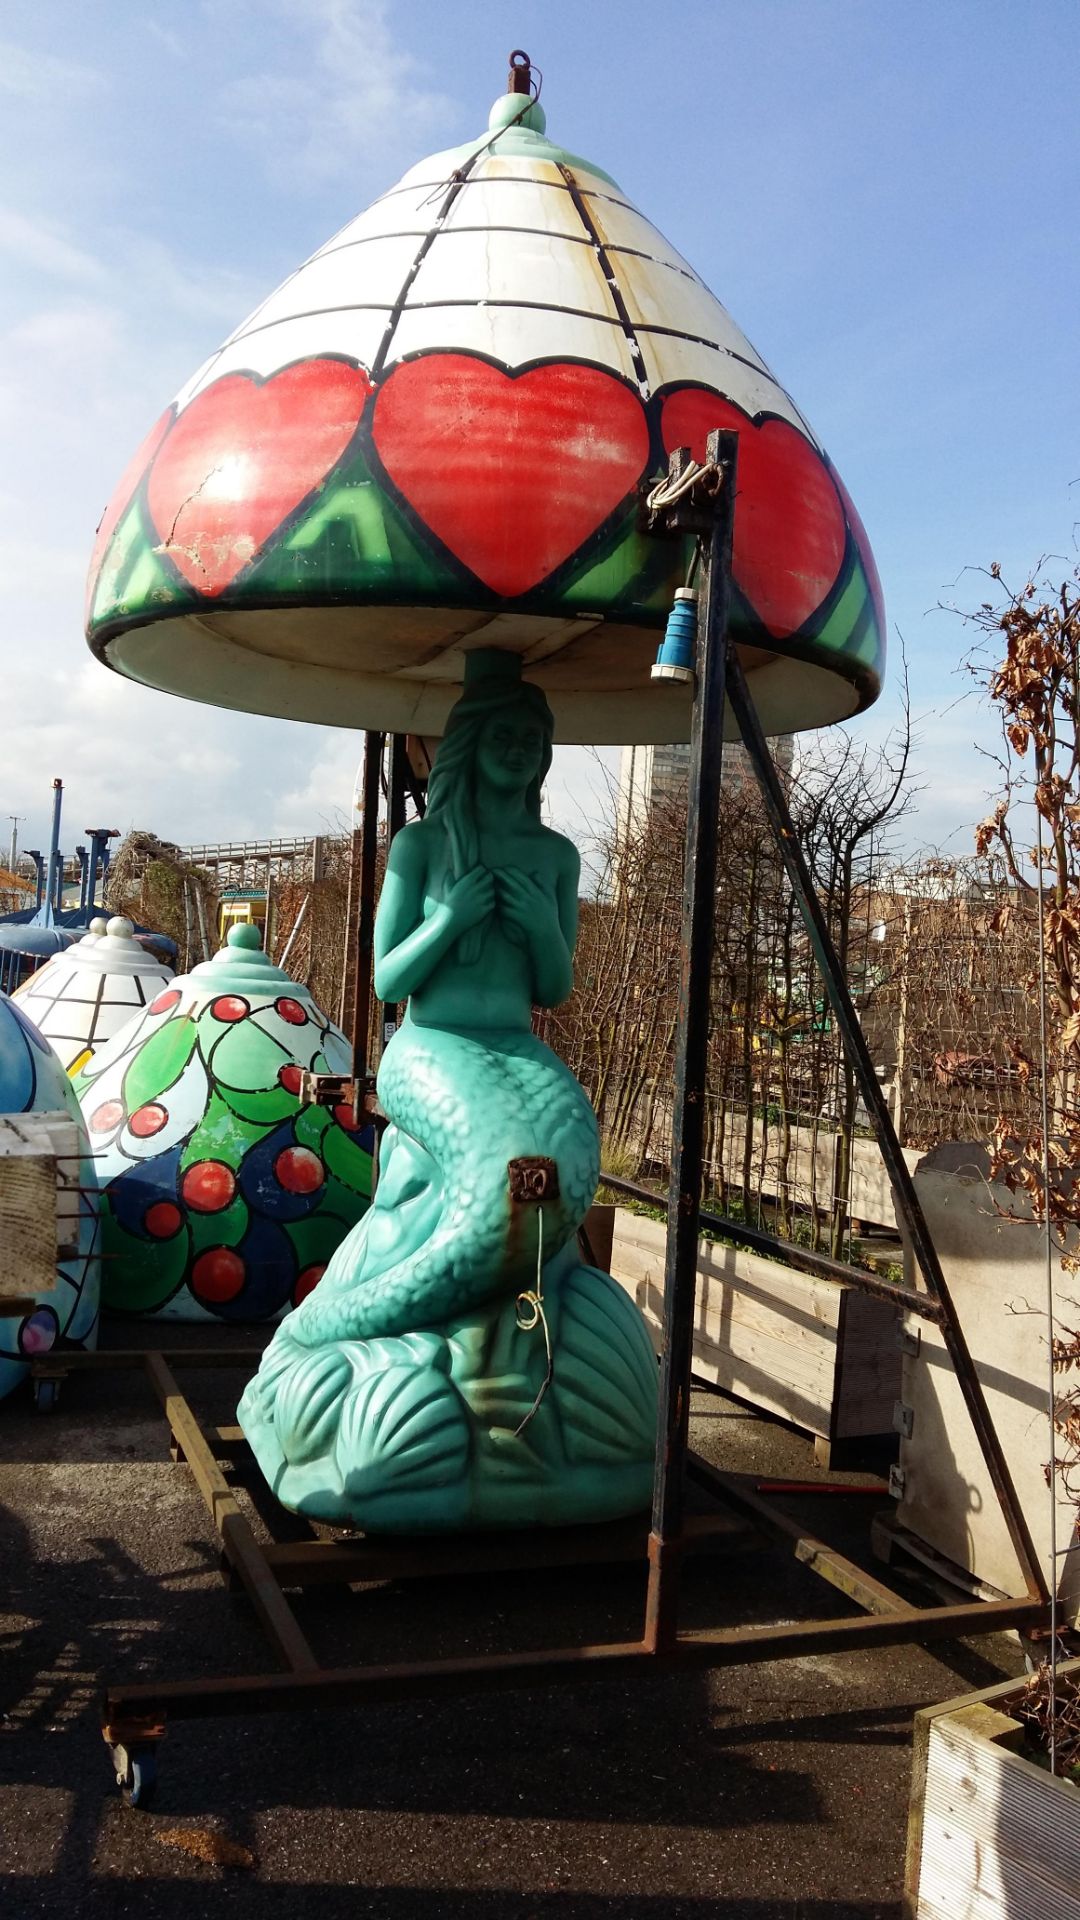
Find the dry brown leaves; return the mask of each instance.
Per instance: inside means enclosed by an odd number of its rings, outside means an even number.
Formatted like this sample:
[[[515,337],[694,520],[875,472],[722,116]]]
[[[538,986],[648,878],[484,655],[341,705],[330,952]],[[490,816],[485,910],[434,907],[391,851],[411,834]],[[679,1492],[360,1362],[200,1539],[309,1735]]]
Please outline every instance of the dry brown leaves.
[[[1080,1693],[1074,1681],[1059,1674],[1054,1688],[1049,1663],[1044,1663],[1028,1680],[1014,1714],[1026,1727],[1038,1746],[1048,1752],[1050,1728],[1053,1721],[1055,1741],[1055,1772],[1074,1776],[1080,1764]]]
[[[177,1848],[210,1865],[251,1870],[257,1865],[256,1856],[249,1848],[211,1829],[180,1827],[157,1830],[155,1837],[160,1844]]]

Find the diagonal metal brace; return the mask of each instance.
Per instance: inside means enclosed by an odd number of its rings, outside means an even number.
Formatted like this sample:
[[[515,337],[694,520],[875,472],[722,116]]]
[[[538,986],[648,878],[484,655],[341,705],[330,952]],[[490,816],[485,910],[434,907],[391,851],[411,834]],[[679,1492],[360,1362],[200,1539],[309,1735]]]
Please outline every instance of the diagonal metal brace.
[[[1049,1597],[1046,1581],[951,1295],[852,1001],[805,856],[735,648],[729,648],[726,661],[726,695],[758,781],[763,802],[867,1111],[870,1115],[901,1218],[927,1286],[942,1308],[941,1331],[1030,1595],[1045,1603]]]

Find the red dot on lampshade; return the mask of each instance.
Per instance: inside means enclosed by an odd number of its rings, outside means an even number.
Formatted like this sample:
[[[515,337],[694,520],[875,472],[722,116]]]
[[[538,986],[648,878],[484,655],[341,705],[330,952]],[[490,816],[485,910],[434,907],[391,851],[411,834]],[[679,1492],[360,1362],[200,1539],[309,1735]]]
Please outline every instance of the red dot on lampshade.
[[[89,1128],[95,1132],[109,1132],[123,1121],[124,1113],[123,1103],[114,1100],[105,1102],[94,1111],[89,1120]]]
[[[211,1006],[211,1012],[214,1018],[225,1023],[231,1023],[243,1019],[250,1011],[249,1001],[240,996],[224,995],[214,1000]]]
[[[157,1102],[144,1105],[132,1114],[129,1124],[130,1131],[138,1138],[151,1137],[161,1131],[168,1121],[168,1111]]]
[[[298,1276],[294,1290],[294,1304],[298,1304],[313,1290],[326,1270],[325,1264],[316,1264],[306,1267]]]
[[[170,1010],[179,1003],[181,996],[179,990],[167,989],[157,995],[150,1005],[149,1010],[151,1014],[160,1014]]]
[[[185,1170],[181,1182],[181,1195],[186,1204],[200,1213],[214,1213],[222,1210],[230,1204],[236,1192],[236,1180],[232,1170],[224,1163],[214,1160],[195,1162]]]
[[[290,1147],[282,1151],[274,1160],[274,1174],[278,1182],[286,1191],[296,1194],[310,1194],[324,1184],[325,1170],[319,1156],[310,1149],[303,1147]]]
[[[357,1124],[355,1111],[351,1104],[344,1102],[334,1106],[332,1110],[333,1117],[339,1126],[349,1131],[356,1130]]]
[[[293,998],[284,997],[278,999],[275,1003],[275,1010],[278,1015],[289,1024],[299,1025],[305,1023],[308,1017],[305,1008]]]
[[[301,1087],[301,1068],[295,1064],[287,1064],[280,1069],[278,1076],[279,1084],[291,1094],[298,1095]]]
[[[149,1235],[157,1239],[167,1239],[175,1236],[182,1224],[182,1215],[178,1206],[171,1202],[155,1202],[148,1208],[144,1218],[144,1226]]]
[[[216,1247],[207,1250],[196,1259],[191,1270],[191,1287],[196,1296],[206,1301],[221,1302],[233,1299],[242,1290],[246,1275],[245,1264],[240,1255],[226,1247]]]

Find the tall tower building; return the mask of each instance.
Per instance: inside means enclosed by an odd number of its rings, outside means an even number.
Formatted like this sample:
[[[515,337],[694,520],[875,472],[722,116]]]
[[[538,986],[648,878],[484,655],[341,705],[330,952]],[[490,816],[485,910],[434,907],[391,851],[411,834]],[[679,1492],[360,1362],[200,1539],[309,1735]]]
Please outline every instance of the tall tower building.
[[[686,798],[689,766],[689,743],[625,746],[622,751],[617,799],[617,823],[620,836],[641,829],[652,806]],[[747,752],[741,743],[725,742],[723,754],[722,785],[727,794],[756,793],[756,781]],[[794,735],[784,734],[768,742],[784,787],[789,784],[794,760]]]

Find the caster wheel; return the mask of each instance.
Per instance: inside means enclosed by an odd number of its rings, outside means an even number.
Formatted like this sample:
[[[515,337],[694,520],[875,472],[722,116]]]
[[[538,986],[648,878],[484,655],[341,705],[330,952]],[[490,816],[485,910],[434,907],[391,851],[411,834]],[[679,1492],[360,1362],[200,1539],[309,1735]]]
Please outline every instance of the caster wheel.
[[[129,1749],[118,1745],[111,1750],[116,1772],[116,1780],[128,1805],[135,1809],[146,1810],[152,1803],[157,1789],[157,1759],[155,1747],[146,1746]]]
[[[53,1411],[58,1403],[60,1392],[60,1381],[55,1379],[41,1378],[34,1381],[34,1398],[36,1410],[40,1413],[48,1413]]]

